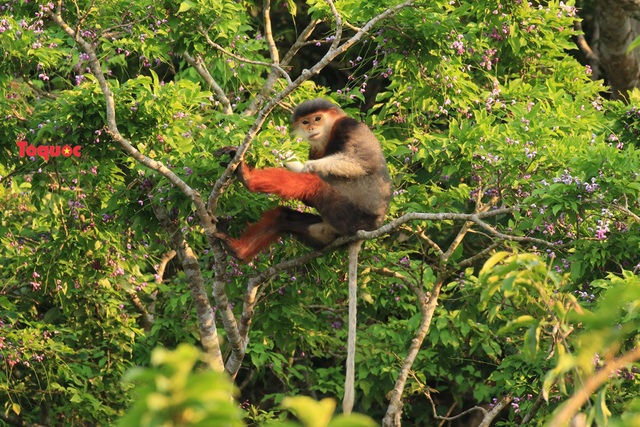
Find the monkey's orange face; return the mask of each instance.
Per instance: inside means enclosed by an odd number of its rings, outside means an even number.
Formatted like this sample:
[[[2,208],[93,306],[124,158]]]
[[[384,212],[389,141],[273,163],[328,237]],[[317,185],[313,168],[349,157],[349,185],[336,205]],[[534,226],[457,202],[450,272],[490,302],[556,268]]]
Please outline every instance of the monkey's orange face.
[[[308,116],[304,116],[297,121],[297,127],[300,134],[306,139],[310,141],[324,139],[327,127],[327,115],[320,113],[315,113]]]

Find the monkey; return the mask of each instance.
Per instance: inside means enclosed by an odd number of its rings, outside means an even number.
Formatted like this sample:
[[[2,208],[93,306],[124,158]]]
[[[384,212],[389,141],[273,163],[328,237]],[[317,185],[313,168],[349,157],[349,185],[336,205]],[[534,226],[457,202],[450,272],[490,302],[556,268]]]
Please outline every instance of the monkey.
[[[285,163],[285,168],[254,169],[242,161],[236,169],[236,173],[242,183],[252,192],[274,194],[285,199],[296,199],[317,210],[319,215],[302,212],[281,206],[263,213],[260,220],[246,229],[239,239],[223,238],[227,245],[240,260],[249,260],[277,239],[284,232],[291,233],[304,243],[317,248],[324,247],[340,236],[353,235],[359,230],[372,230],[380,227],[388,211],[391,197],[391,183],[385,158],[378,140],[365,124],[349,116],[340,108],[328,100],[319,98],[303,102],[294,109],[291,119],[295,135],[309,143],[308,161],[304,163],[296,162]],[[345,390],[343,400],[343,413],[350,414],[354,403],[354,383],[357,313],[357,258],[363,241],[359,240],[349,244],[349,306]],[[235,153],[235,147],[226,147],[217,153]]]
[[[385,158],[378,140],[365,124],[349,116],[335,104],[325,99],[320,98],[306,101],[296,106],[291,117],[294,134],[309,144],[308,162],[287,162],[284,168],[271,168],[254,169],[242,161],[236,169],[236,174],[241,182],[252,192],[273,194],[287,200],[296,199],[317,210],[319,215],[298,211],[282,206],[264,212],[258,222],[249,226],[239,238],[225,238],[227,245],[238,258],[244,261],[250,260],[276,240],[282,233],[290,233],[303,243],[314,248],[322,248],[341,236],[352,235],[359,230],[373,230],[381,226],[389,207],[391,195],[391,183]],[[233,154],[236,147],[227,147],[217,152]]]

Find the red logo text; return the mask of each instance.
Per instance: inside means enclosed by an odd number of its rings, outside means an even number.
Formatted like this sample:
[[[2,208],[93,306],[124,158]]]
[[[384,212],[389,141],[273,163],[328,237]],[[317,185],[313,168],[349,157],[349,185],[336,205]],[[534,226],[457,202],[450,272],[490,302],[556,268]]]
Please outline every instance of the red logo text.
[[[81,146],[77,145],[73,147],[69,145],[60,146],[56,145],[46,145],[34,146],[23,140],[16,143],[19,148],[19,154],[22,158],[26,156],[33,157],[38,156],[42,158],[46,161],[51,157],[56,157],[61,156],[68,157],[72,156],[79,157],[81,156]]]

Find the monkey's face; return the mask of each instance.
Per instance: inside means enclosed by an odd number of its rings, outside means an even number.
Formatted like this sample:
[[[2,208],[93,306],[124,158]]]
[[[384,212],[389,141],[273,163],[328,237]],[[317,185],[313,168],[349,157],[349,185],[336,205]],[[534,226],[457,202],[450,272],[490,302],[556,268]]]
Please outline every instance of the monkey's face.
[[[328,139],[336,117],[337,116],[330,111],[319,111],[299,118],[295,124],[295,130],[298,135],[313,145],[324,145]]]
[[[297,127],[298,131],[304,139],[311,141],[322,139],[321,137],[325,134],[326,130],[325,130],[327,122],[325,114],[321,113],[316,113],[300,118],[297,123]]]

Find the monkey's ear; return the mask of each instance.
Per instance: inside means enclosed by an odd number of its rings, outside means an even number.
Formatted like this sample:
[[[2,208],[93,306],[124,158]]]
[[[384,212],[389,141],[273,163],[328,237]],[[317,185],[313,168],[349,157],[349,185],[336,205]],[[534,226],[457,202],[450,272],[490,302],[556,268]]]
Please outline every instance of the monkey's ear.
[[[233,146],[226,146],[215,151],[214,154],[217,157],[221,157],[227,155],[230,157],[234,157],[238,151],[239,147]],[[224,161],[220,162],[221,165],[226,167],[229,163],[228,161]]]

